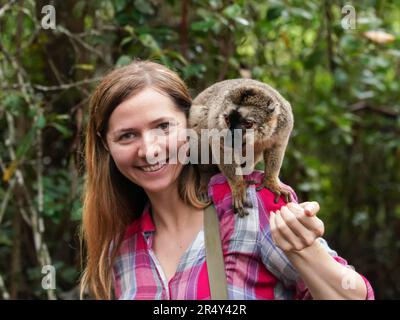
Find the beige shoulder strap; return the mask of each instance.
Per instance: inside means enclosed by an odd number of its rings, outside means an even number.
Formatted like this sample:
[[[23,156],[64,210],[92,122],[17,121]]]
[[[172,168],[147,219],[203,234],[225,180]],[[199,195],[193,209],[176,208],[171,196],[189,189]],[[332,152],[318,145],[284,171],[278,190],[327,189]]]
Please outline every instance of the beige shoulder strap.
[[[211,300],[228,300],[228,296],[226,276],[224,262],[222,247],[219,228],[219,223],[216,210],[213,204],[204,209],[204,231],[206,254],[206,259],[209,281],[211,296]]]

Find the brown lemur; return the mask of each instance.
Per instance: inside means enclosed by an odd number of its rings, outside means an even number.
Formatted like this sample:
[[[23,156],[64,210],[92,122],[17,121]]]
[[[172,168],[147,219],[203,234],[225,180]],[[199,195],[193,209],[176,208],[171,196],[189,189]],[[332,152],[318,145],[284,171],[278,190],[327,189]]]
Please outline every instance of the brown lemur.
[[[189,127],[195,131],[200,139],[202,129],[210,129],[224,130],[232,135],[231,141],[221,137],[217,141],[207,138],[206,144],[209,153],[208,162],[204,164],[204,159],[200,159],[201,151],[201,142],[198,146],[199,153],[200,187],[197,194],[202,201],[209,202],[209,198],[207,193],[209,180],[215,174],[220,172],[226,177],[232,192],[233,211],[241,217],[248,214],[247,208],[251,208],[252,204],[246,195],[247,184],[255,184],[256,181],[245,180],[242,172],[244,165],[242,161],[248,150],[254,149],[253,160],[245,166],[250,169],[246,175],[253,172],[255,165],[262,160],[264,161],[264,178],[257,190],[265,187],[275,194],[275,203],[277,203],[280,196],[284,196],[285,202],[291,202],[291,192],[281,184],[279,178],[279,173],[290,134],[292,130],[294,121],[291,106],[275,89],[264,83],[250,79],[233,79],[219,82],[209,87],[199,94],[193,101],[189,117]],[[223,161],[217,159],[212,161],[216,154],[224,155],[224,148],[233,150],[234,157],[230,164],[223,156]],[[240,130],[244,137],[239,144],[233,144],[235,130]],[[244,134],[250,129],[254,130],[254,139]],[[238,155],[243,157],[238,161]]]

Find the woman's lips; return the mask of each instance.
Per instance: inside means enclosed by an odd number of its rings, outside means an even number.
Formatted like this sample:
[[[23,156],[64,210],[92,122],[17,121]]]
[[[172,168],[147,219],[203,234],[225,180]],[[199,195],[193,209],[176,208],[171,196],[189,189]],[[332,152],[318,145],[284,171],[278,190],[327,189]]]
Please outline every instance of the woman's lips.
[[[144,172],[149,173],[153,172],[157,172],[163,169],[167,164],[169,159],[166,159],[166,160],[162,162],[158,162],[158,163],[153,165],[139,166],[135,167],[137,168]]]

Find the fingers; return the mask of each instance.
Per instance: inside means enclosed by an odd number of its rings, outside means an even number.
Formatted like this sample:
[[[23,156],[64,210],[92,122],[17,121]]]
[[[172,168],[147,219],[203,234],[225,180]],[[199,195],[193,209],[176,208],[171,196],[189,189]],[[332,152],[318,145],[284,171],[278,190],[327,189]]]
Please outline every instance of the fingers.
[[[305,247],[312,245],[312,244],[315,240],[316,236],[313,232],[308,229],[297,219],[295,215],[288,207],[285,206],[281,208],[281,217],[282,217],[284,221]]]
[[[298,205],[304,209],[307,216],[316,216],[320,209],[318,202],[315,201],[311,202],[303,202]]]
[[[293,202],[287,204],[287,208],[293,213],[301,224],[306,228],[312,232],[318,237],[322,236],[324,233],[324,225],[322,221],[314,215],[319,211],[319,206],[317,202],[306,202],[301,204],[291,203]],[[311,216],[307,215],[306,210],[303,209],[303,206],[309,210],[314,214]]]
[[[277,224],[277,220],[280,227],[281,227],[281,221],[278,220],[280,219],[276,219],[277,215],[273,212],[270,212],[270,227],[272,239],[279,248],[284,251],[289,251],[292,247],[291,243],[288,242],[283,236],[279,229]]]
[[[291,203],[274,212],[270,212],[270,225],[271,235],[276,245],[284,251],[299,251],[312,245],[318,237],[322,236],[324,232],[324,227],[323,223],[319,218],[315,217],[315,213],[319,210],[319,206],[312,205],[313,207],[306,208],[312,212],[313,216],[307,216],[304,209],[298,204]]]

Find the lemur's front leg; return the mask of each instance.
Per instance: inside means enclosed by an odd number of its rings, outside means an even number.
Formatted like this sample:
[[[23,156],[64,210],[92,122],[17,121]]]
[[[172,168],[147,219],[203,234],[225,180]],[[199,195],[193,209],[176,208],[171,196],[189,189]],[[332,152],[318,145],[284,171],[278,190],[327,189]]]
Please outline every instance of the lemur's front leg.
[[[264,177],[262,182],[260,186],[255,189],[258,191],[265,187],[271,191],[275,196],[274,202],[278,203],[280,195],[283,195],[286,203],[291,202],[291,194],[290,190],[281,184],[279,178],[279,173],[282,163],[286,147],[286,144],[279,145],[274,145],[272,148],[264,150],[263,154],[264,160]]]

